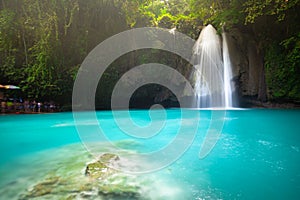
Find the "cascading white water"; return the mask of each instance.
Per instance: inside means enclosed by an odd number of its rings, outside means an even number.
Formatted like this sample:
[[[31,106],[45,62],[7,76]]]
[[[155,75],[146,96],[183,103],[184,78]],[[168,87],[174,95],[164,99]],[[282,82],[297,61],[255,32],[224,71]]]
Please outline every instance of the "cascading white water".
[[[232,76],[228,48],[226,40],[226,34],[223,35],[223,54],[222,56],[221,42],[217,32],[212,25],[208,25],[202,30],[193,50],[193,61],[195,66],[194,76],[196,96],[195,99],[195,106],[198,108],[228,108],[232,107],[232,97],[231,80]]]
[[[225,108],[229,108],[233,107],[232,94],[232,86],[231,82],[232,76],[232,68],[230,59],[229,54],[228,46],[227,41],[227,37],[225,32],[222,33],[223,45],[223,55],[224,73],[224,84],[225,102]]]

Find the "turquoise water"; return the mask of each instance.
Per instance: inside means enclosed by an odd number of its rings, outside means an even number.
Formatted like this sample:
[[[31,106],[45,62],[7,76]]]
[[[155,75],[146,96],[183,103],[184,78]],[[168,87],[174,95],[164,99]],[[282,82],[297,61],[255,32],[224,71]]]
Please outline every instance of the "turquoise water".
[[[192,117],[196,112],[200,112],[200,120],[197,133],[190,148],[174,163],[158,171],[135,177],[137,185],[143,179],[142,191],[147,199],[300,199],[300,110],[236,110],[226,111],[222,133],[218,141],[211,152],[203,159],[199,159],[199,152],[206,132],[212,120],[212,111],[206,110],[199,111],[190,111]],[[72,113],[57,113],[53,114],[21,115],[0,115],[0,175],[0,199],[17,199],[31,187],[50,174],[54,174],[74,180],[81,179],[84,175],[85,164],[94,159],[84,147],[76,128]],[[156,116],[154,123],[164,122],[164,126],[159,133],[147,139],[143,138],[135,139],[129,135],[123,134],[122,130],[117,126],[110,111],[96,112],[102,129],[107,137],[105,141],[92,141],[101,145],[100,151],[106,152],[111,149],[106,147],[106,142],[110,141],[121,149],[137,153],[137,155],[162,149],[175,139],[181,120],[180,110],[166,110],[167,121],[164,120],[162,111],[153,111]],[[141,126],[149,125],[151,121],[147,111],[131,111],[131,116],[135,123]],[[87,132],[92,131],[99,125],[88,118],[79,122],[78,126],[84,126]],[[195,120],[191,117],[185,116],[185,122],[190,122],[191,127]],[[44,195],[39,199],[58,199],[54,196]],[[116,114],[122,118],[124,111],[120,111]],[[133,164],[139,160],[131,160]],[[64,199],[65,192],[60,197]],[[121,155],[126,157],[127,153]]]

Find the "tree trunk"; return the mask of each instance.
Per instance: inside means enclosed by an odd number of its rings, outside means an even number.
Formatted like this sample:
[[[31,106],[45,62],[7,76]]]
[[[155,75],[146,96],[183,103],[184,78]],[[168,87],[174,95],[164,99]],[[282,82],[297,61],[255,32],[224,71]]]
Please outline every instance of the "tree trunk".
[[[2,0],[2,9],[5,9],[6,7],[4,0]]]
[[[25,32],[23,29],[22,38],[24,47],[25,61],[26,67],[28,67],[28,55],[26,42],[25,37]]]

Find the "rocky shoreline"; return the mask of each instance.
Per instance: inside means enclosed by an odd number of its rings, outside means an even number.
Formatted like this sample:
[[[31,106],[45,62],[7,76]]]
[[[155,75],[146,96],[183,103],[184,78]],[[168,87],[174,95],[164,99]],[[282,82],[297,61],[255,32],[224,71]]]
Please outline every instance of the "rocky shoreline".
[[[255,98],[249,97],[244,97],[240,100],[241,104],[241,107],[250,108],[263,108],[280,109],[300,109],[300,102],[290,101],[260,101]]]

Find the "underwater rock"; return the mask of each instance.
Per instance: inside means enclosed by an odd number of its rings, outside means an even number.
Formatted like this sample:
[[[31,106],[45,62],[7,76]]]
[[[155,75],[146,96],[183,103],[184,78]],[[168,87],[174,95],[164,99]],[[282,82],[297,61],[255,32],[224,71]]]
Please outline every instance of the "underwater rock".
[[[76,174],[66,171],[63,176],[57,172],[54,174],[50,174],[45,178],[34,185],[24,193],[19,196],[19,200],[40,199],[119,199],[146,199],[141,197],[141,190],[139,186],[137,177],[124,173],[111,167],[110,164],[115,164],[121,159],[116,154],[106,153],[101,155],[97,161],[87,164],[85,171],[85,176],[81,173]]]
[[[49,177],[47,178],[43,181],[33,186],[33,188],[29,190],[26,194],[22,195],[19,199],[21,200],[25,200],[37,197],[39,197],[52,193],[53,190],[59,181],[59,177],[55,176],[53,177]]]
[[[85,175],[89,176],[90,177],[96,179],[103,179],[107,178],[107,177],[115,172],[115,170],[107,166],[103,163],[99,161],[96,161],[96,162],[88,164],[85,171]]]
[[[89,176],[89,177],[97,179],[104,179],[111,175],[116,173],[118,171],[108,166],[110,164],[111,164],[116,161],[120,160],[120,159],[117,155],[109,153],[104,153],[106,154],[101,155],[98,161],[91,163],[88,164],[85,171],[85,175]]]
[[[108,166],[110,164],[119,160],[120,160],[119,156],[110,153],[106,153],[102,155],[101,155],[98,161],[91,163],[89,163],[86,167],[85,171],[85,175],[86,175],[92,178],[99,179],[104,179],[113,174],[117,172],[118,171]]]
[[[139,187],[134,185],[128,185],[129,180],[129,176],[120,172],[120,171],[114,169],[108,166],[109,165],[120,160],[119,156],[110,153],[106,153],[101,155],[98,161],[88,164],[85,171],[85,174],[90,177],[101,181],[97,183],[98,194],[106,198],[113,199],[140,199]]]
[[[72,200],[77,198],[77,195],[75,194],[71,194],[73,195],[69,195],[66,199],[67,200]]]
[[[107,198],[112,199],[141,199],[141,196],[139,192],[139,188],[138,186],[134,186],[119,184],[115,185],[113,184],[109,184],[107,185],[103,185],[99,187],[99,191],[98,194]]]
[[[99,160],[104,163],[108,163],[107,164],[112,162],[119,161],[120,159],[118,155],[113,154],[109,153],[106,153],[101,155]]]

